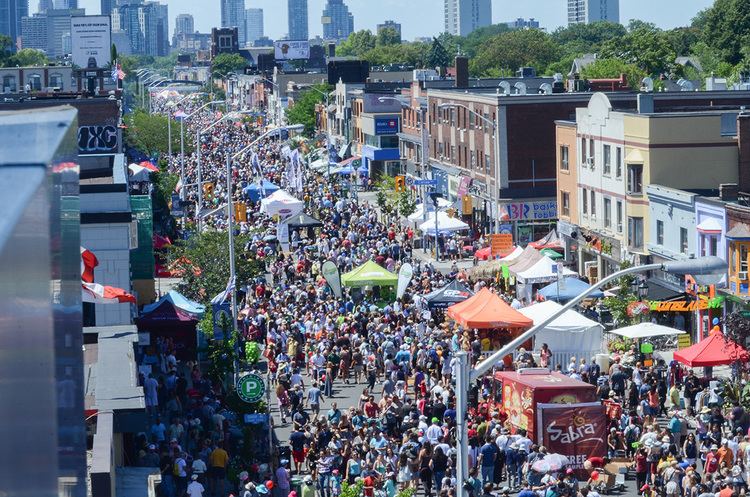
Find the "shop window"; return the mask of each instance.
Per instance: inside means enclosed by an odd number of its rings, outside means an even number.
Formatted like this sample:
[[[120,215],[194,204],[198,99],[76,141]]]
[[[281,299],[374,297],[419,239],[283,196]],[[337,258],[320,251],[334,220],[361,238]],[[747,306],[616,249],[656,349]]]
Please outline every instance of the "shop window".
[[[657,220],[656,223],[656,244],[660,246],[663,246],[664,242],[664,224],[662,220]]]

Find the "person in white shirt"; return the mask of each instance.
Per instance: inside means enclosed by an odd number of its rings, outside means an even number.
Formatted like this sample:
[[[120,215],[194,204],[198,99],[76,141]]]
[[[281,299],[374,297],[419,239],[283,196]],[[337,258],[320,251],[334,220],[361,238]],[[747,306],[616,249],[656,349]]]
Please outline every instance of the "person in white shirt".
[[[192,479],[191,483],[187,486],[187,490],[186,492],[189,497],[202,497],[205,490],[203,486],[198,480],[198,474],[193,474],[191,478]]]

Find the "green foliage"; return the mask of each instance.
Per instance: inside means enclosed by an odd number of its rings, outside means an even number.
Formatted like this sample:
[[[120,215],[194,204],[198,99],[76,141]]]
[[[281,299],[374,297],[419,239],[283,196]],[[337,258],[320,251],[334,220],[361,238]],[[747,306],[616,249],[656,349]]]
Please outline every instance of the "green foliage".
[[[341,492],[340,497],[360,497],[363,493],[363,482],[358,480],[355,484],[351,485],[347,482],[345,480],[342,484],[342,488]]]
[[[194,236],[188,241],[179,240],[171,248],[169,252],[169,261],[176,264],[184,273],[177,289],[189,299],[205,303],[225,289],[229,276],[228,234],[224,232],[209,231]],[[244,246],[250,239],[250,235],[238,235],[234,237],[236,275],[238,288],[264,272],[263,264],[253,258],[247,257],[244,252]]]
[[[304,124],[304,134],[311,137],[314,133],[316,125],[316,116],[315,109],[316,105],[324,101],[325,97],[319,92],[328,93],[332,89],[327,85],[316,85],[313,87],[319,91],[311,89],[302,93],[300,98],[293,103],[295,104],[286,110],[287,121],[291,124]]]
[[[377,37],[369,30],[360,30],[350,34],[348,38],[340,43],[336,49],[336,54],[340,56],[346,56],[361,57],[368,51],[376,47],[377,41]]]
[[[42,52],[38,50],[29,48],[25,48],[20,50],[6,59],[6,67],[33,67],[46,66],[49,62],[47,56]]]
[[[223,53],[218,55],[213,59],[212,66],[212,71],[214,76],[225,77],[230,74],[237,72],[241,72],[247,64],[246,60],[242,56],[238,54]]]
[[[476,56],[470,63],[470,70],[474,75],[483,76],[493,74],[493,71],[514,71],[523,66],[531,66],[536,68],[538,74],[544,74],[548,66],[559,58],[561,54],[560,48],[547,33],[537,30],[516,30],[503,33],[492,38],[480,48]]]
[[[721,56],[722,60],[732,65],[740,63],[744,57],[742,49],[750,42],[750,0],[716,0],[712,6],[699,14],[694,22],[701,27],[701,39]]]
[[[744,347],[750,337],[750,320],[747,313],[741,312],[733,312],[728,314],[724,320],[724,326],[723,333],[726,338]]]
[[[113,43],[112,42],[110,49],[110,57],[113,62],[117,60],[118,60],[118,53],[116,45]]]
[[[405,190],[398,194],[397,205],[397,210],[402,216],[407,217],[412,214],[416,211],[416,202],[414,198],[409,191]]]
[[[637,296],[632,293],[631,286],[635,277],[631,275],[626,275],[619,278],[617,284],[618,288],[616,296],[604,298],[604,304],[611,314],[617,326],[621,327],[632,324],[633,319],[627,314],[627,309],[630,304],[638,300]],[[621,270],[630,267],[632,264],[623,261],[620,266]]]
[[[245,343],[245,361],[249,364],[255,364],[260,358],[260,348],[258,343],[249,341]]]
[[[451,55],[451,66],[453,63],[453,57],[459,53],[470,57],[474,57],[482,46],[489,40],[500,34],[512,31],[505,23],[501,24],[495,24],[477,29],[473,31],[465,37],[454,37],[451,43],[446,47]]]
[[[396,497],[412,497],[415,493],[415,489],[411,487],[409,487],[402,490],[401,490],[396,493]]]
[[[731,378],[723,378],[720,382],[718,389],[720,389],[718,393],[723,400],[726,406],[730,406],[737,404],[746,409],[750,409],[750,384],[744,384],[737,379]]]
[[[630,24],[628,33],[623,37],[606,41],[602,46],[599,54],[602,59],[617,58],[629,64],[633,64],[651,76],[657,76],[663,73],[669,74],[674,68],[674,61],[677,55],[675,48],[669,45],[669,40],[665,32],[648,23],[633,20]]]
[[[618,78],[621,74],[625,74],[630,88],[637,90],[640,88],[640,84],[643,78],[648,74],[634,64],[628,64],[619,59],[598,59],[582,71],[581,77],[587,79]]]
[[[376,201],[381,211],[387,215],[396,215],[407,216],[416,211],[416,203],[410,192],[406,190],[399,192],[395,192],[395,177],[382,175],[375,184],[376,197]]]
[[[126,127],[125,132],[125,140],[128,145],[137,149],[149,156],[166,155],[168,151],[168,126],[167,117],[159,114],[150,114],[143,110],[137,110],[125,116]],[[178,121],[173,121],[171,126],[172,138],[172,151],[175,153],[180,151],[180,133]],[[193,149],[193,142],[189,138],[184,141],[186,154],[191,153]]]
[[[394,28],[390,27],[386,27],[378,31],[377,36],[377,45],[384,45],[382,46],[401,44],[401,36],[398,31]]]
[[[438,38],[434,38],[427,55],[427,66],[431,68],[442,67],[446,67],[452,64],[452,58],[441,41]]]
[[[601,44],[606,41],[623,37],[627,32],[624,26],[618,23],[614,23],[606,21],[599,21],[592,23],[581,23],[559,28],[552,33],[553,40],[563,46],[567,46],[585,47],[584,50],[590,52],[596,51]]]

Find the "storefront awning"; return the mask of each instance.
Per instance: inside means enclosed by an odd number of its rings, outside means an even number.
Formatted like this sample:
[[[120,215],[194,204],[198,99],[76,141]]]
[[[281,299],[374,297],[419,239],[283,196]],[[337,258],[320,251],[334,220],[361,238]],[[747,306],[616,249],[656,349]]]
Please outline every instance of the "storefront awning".
[[[626,163],[644,163],[644,158],[640,150],[636,149],[632,149],[626,154],[625,159]]]
[[[696,226],[697,231],[704,234],[720,234],[723,230],[723,229],[719,221],[713,218],[708,218]]]
[[[739,224],[727,232],[726,237],[732,240],[750,240],[750,229],[747,225],[743,224]]]

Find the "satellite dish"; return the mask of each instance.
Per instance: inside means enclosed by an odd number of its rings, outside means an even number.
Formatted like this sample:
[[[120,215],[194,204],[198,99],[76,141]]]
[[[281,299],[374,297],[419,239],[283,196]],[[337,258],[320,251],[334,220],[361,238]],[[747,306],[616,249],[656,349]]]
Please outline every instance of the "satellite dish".
[[[539,88],[539,93],[548,95],[551,94],[553,89],[551,84],[549,83],[543,83]]]

